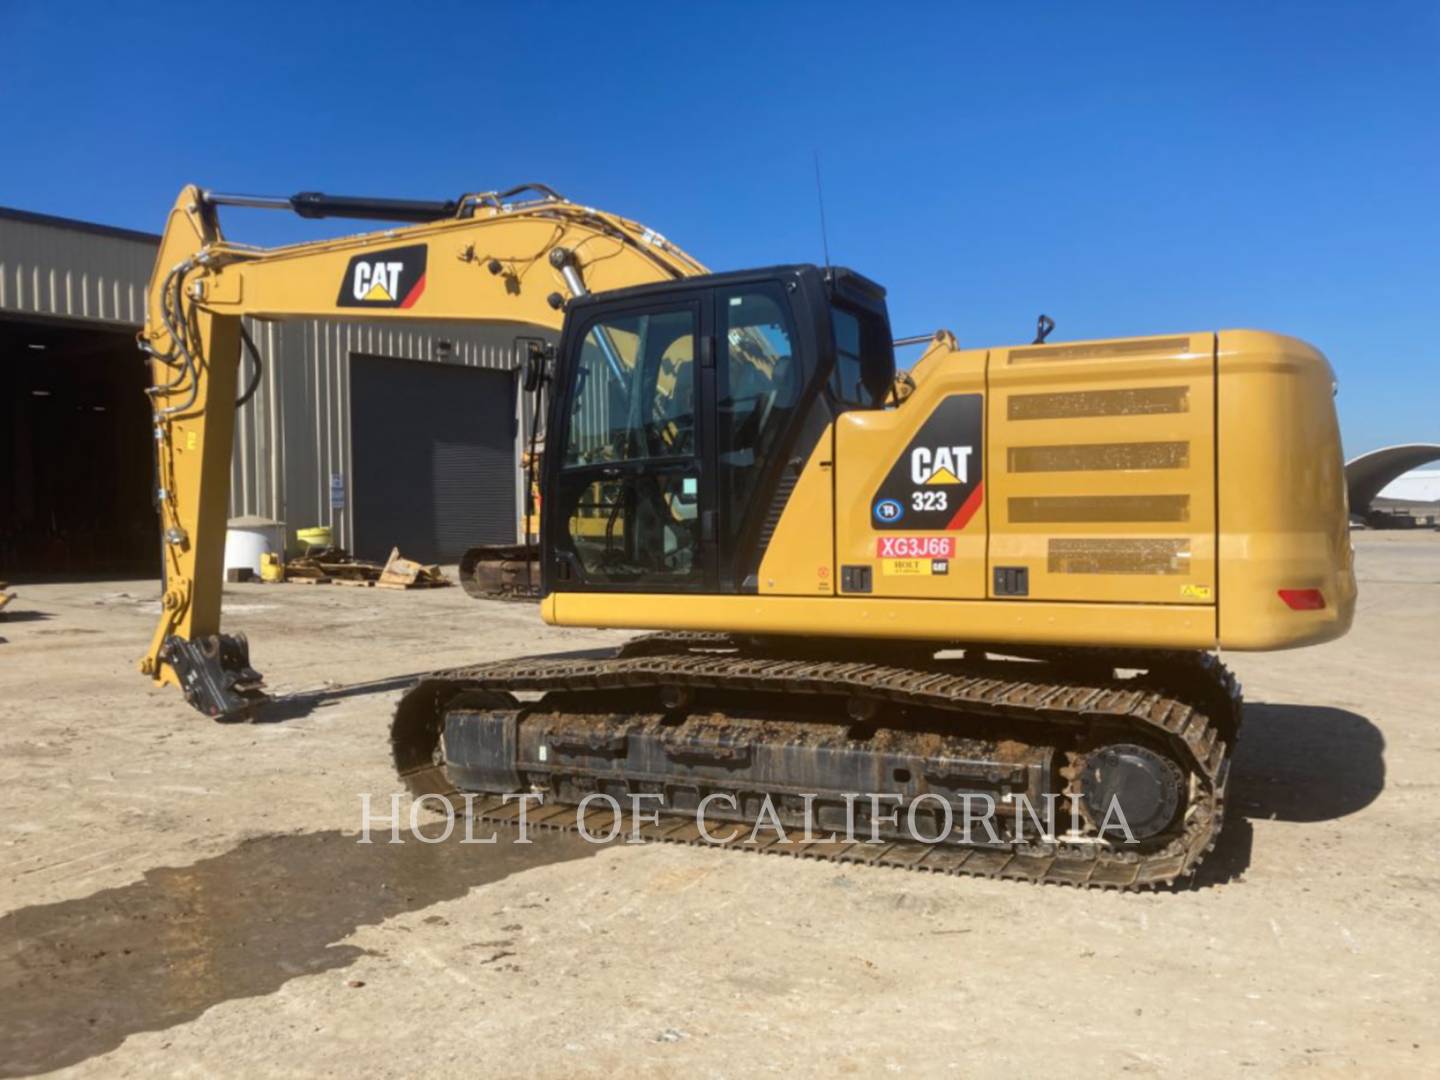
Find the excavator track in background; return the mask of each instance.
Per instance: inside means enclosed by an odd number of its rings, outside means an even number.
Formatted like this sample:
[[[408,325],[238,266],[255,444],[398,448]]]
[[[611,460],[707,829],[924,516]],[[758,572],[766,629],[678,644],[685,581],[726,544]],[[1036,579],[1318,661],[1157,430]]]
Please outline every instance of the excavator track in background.
[[[466,550],[460,558],[458,575],[462,587],[468,596],[479,599],[534,603],[540,599],[539,548],[537,544],[476,546]]]
[[[1226,782],[1242,706],[1238,684],[1214,656],[1190,653],[1114,654],[1076,650],[1036,662],[991,659],[974,650],[962,661],[898,653],[859,663],[842,656],[876,655],[868,646],[743,640],[723,634],[665,633],[635,638],[610,659],[520,659],[433,673],[402,697],[391,732],[397,774],[414,797],[439,796],[483,822],[515,825],[520,803],[503,792],[542,793],[542,803],[528,806],[527,825],[538,829],[608,833],[612,826],[641,841],[711,844],[696,823],[700,798],[728,792],[735,806],[705,809],[705,819],[724,847],[878,866],[1113,889],[1152,888],[1188,878],[1212,848],[1223,824]],[[968,801],[986,793],[996,801],[995,833],[975,843],[917,841],[944,834],[939,814],[926,809],[913,833],[900,826],[909,808],[951,803],[957,820]],[[1152,830],[1133,845],[1110,840],[1096,808],[1128,778],[1144,780]],[[1042,797],[1056,800],[1060,825],[1049,837],[1017,835],[1008,814],[1021,793],[1040,811]],[[628,795],[662,796],[658,823],[632,813]],[[861,798],[847,807],[856,839],[833,839],[847,790]],[[577,823],[577,807],[586,795],[615,797],[620,814],[601,801]],[[873,792],[900,803],[872,817],[865,796]],[[776,821],[771,824],[758,808],[768,800]],[[1119,678],[1116,667],[1141,673]]]

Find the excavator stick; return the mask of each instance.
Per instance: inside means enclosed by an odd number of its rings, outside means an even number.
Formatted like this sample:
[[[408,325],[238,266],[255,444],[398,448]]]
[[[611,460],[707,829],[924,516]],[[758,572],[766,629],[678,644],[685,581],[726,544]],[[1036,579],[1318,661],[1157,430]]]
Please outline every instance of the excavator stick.
[[[220,238],[214,218],[197,187],[186,187],[172,208],[149,289],[147,326],[138,340],[151,359],[153,385],[150,389],[157,468],[154,498],[160,521],[163,549],[162,616],[139,668],[159,683],[179,686],[189,704],[213,719],[243,714],[265,699],[260,675],[251,667],[245,636],[220,633],[220,599],[241,338],[240,318],[195,303],[204,293],[205,251]]]

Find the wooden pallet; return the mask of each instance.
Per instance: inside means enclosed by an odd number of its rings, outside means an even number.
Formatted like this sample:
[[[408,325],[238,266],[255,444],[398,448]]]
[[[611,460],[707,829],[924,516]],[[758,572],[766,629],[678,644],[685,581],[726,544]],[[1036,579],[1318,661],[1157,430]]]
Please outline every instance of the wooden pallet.
[[[406,589],[444,587],[452,584],[438,565],[425,565],[403,558],[395,547],[385,565],[351,558],[344,551],[331,550],[329,559],[322,557],[302,557],[286,564],[284,580],[285,584],[332,584],[353,587],[376,587],[390,589]]]
[[[398,548],[393,548],[390,556],[380,574],[377,583],[379,587],[391,589],[406,589],[444,587],[452,584],[437,565],[424,565],[402,557]]]

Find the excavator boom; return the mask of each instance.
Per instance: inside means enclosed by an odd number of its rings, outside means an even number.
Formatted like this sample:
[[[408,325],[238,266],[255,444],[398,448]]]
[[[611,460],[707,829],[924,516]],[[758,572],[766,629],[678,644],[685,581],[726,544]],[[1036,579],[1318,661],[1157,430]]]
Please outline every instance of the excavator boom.
[[[164,551],[162,614],[140,669],[160,683],[179,685],[193,705],[213,717],[243,711],[263,699],[260,676],[249,665],[247,641],[219,631],[230,461],[242,346],[247,348],[241,317],[276,319],[299,316],[378,321],[414,319],[524,323],[558,334],[567,301],[590,292],[705,273],[704,266],[655,231],[624,217],[572,203],[540,184],[503,192],[473,194],[442,203],[305,194],[284,198],[217,194],[193,186],[183,189],[169,213],[149,289],[147,321],[139,342],[152,358],[154,432],[157,454],[157,497]],[[267,249],[228,242],[221,231],[219,209],[228,206],[291,210],[307,218],[336,216],[414,222],[406,227]]]

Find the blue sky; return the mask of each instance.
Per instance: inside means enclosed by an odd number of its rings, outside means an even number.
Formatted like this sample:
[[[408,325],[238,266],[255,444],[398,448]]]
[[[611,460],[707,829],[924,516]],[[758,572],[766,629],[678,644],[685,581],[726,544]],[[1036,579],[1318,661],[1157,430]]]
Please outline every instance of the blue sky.
[[[1320,346],[1337,366],[1347,454],[1399,441],[1440,440],[1440,60],[1440,3],[1411,3],[1121,4],[332,4],[161,5],[0,0],[6,62],[0,68],[0,204],[156,231],[181,183],[271,194],[310,190],[436,198],[539,179],[577,200],[641,218],[717,269],[821,258],[811,152],[820,153],[832,256],[887,284],[897,335],[949,327],[969,346],[1027,341],[1042,309],[1059,323],[1054,340],[1255,325],[1294,334]],[[230,233],[259,243],[316,234],[301,223],[250,213]]]

